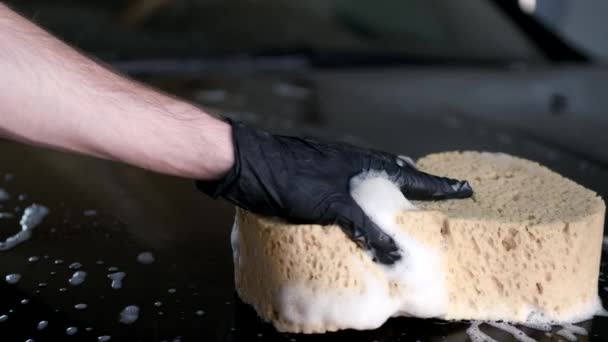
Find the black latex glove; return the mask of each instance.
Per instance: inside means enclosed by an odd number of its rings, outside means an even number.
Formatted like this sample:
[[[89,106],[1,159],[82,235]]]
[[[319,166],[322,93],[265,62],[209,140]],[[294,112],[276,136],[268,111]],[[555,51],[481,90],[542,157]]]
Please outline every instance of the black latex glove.
[[[223,179],[212,182],[197,181],[198,189],[215,198],[220,196],[240,207],[255,213],[283,218],[290,222],[328,225],[337,223],[350,238],[360,246],[371,251],[375,260],[385,264],[391,264],[400,259],[400,252],[393,239],[372,222],[353,199],[350,194],[349,184],[352,177],[369,170],[385,171],[391,178],[402,185],[401,190],[408,199],[432,200],[470,197],[473,191],[467,182],[433,176],[416,170],[413,166],[392,154],[337,143],[329,144],[301,138],[275,135],[248,127],[239,123],[232,122],[235,153],[235,165]]]

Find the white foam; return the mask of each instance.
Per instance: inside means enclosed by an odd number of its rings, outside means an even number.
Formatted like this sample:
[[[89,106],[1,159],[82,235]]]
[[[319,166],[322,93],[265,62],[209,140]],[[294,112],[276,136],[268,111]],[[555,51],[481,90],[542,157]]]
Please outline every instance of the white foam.
[[[395,220],[395,214],[403,210],[411,210],[416,209],[405,197],[396,183],[390,180],[385,173],[368,173],[354,178],[351,182],[351,195],[368,216],[386,233],[392,237],[402,252],[402,259],[390,267],[386,267],[388,278],[404,285],[408,290],[408,294],[400,305],[400,314],[412,315],[419,317],[443,317],[447,310],[447,292],[445,285],[441,251],[434,249],[428,248],[406,234],[402,230]],[[388,299],[395,301],[394,297]]]
[[[466,330],[467,334],[472,341],[475,342],[496,341],[491,337],[479,329],[481,324],[486,324],[510,334],[518,341],[523,342],[536,342],[536,340],[529,336],[514,325],[506,322],[486,321],[472,321],[470,327]],[[555,333],[569,341],[577,341],[579,338],[575,335],[587,336],[588,332],[585,328],[568,323],[561,323],[561,328]],[[522,325],[537,330],[546,332],[544,336],[551,337],[552,326],[548,323],[536,324],[530,323],[520,324]]]
[[[517,341],[524,342],[537,342],[534,339],[526,335],[524,332],[513,325],[503,322],[487,322],[487,324],[496,328],[507,332],[511,334]]]
[[[21,230],[15,234],[0,242],[0,251],[4,251],[9,250],[31,238],[32,230],[41,223],[44,218],[48,215],[49,209],[41,205],[36,204],[32,204],[24,210],[23,214],[20,221]]]
[[[563,329],[567,330],[573,333],[578,335],[587,336],[588,334],[587,330],[585,328],[571,324],[567,323],[562,323]]]
[[[577,339],[576,335],[569,331],[565,329],[562,329],[558,331],[557,330],[556,334],[562,337],[563,337],[569,341],[577,341]]]
[[[400,211],[416,209],[403,195],[396,183],[390,180],[385,173],[369,173],[354,178],[351,182],[351,195],[368,216],[386,233],[392,237],[402,252],[402,259],[391,266],[383,267],[385,278],[369,275],[362,269],[360,273],[364,276],[362,290],[356,289],[317,290],[303,284],[286,284],[282,289],[278,298],[283,319],[293,324],[308,326],[326,326],[347,327],[357,329],[373,329],[379,327],[389,318],[396,315],[412,315],[420,317],[443,317],[447,310],[447,296],[443,276],[443,268],[440,251],[428,248],[402,232],[395,219],[395,214]],[[408,289],[408,295],[400,297],[390,296],[389,281],[394,281]],[[233,252],[238,250],[238,226],[234,225],[232,235]],[[243,263],[236,251],[233,256],[235,263]]]
[[[483,323],[479,321],[473,321],[470,326],[466,331],[467,335],[468,335],[472,342],[499,342],[482,331],[480,329],[480,325]]]

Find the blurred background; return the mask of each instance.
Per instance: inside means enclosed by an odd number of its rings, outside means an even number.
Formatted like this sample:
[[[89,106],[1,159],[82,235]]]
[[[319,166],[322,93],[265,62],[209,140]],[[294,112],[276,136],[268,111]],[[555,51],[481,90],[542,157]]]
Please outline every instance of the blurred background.
[[[282,127],[321,127],[330,137],[378,146],[403,153],[414,143],[423,147],[417,154],[446,149],[487,147],[433,133],[432,127],[442,125],[470,126],[475,122],[495,125],[603,164],[608,162],[608,136],[604,132],[608,127],[608,117],[604,112],[608,99],[604,94],[608,78],[603,62],[608,56],[608,25],[604,20],[608,4],[600,0],[579,1],[557,0],[465,0],[456,2],[436,0],[322,0],[298,1],[276,0],[23,0],[9,2],[22,13],[74,45],[126,73],[225,115],[262,125],[267,123],[276,130]],[[410,139],[404,137],[412,127],[419,127]]]
[[[17,11],[93,57],[141,81],[188,100],[208,110],[276,132],[351,142],[417,158],[432,152],[469,149],[510,153],[540,162],[604,196],[608,197],[608,95],[608,69],[604,63],[608,55],[608,2],[601,0],[304,0],[17,0],[6,2]],[[254,340],[291,341],[466,341],[467,324],[405,318],[392,319],[380,329],[367,332],[348,331],[319,337],[279,334],[235,297],[229,236],[235,210],[225,202],[210,200],[196,191],[191,180],[163,176],[108,161],[72,155],[0,140],[0,187],[8,196],[0,205],[1,211],[13,213],[0,219],[0,239],[15,233],[25,206],[35,202],[49,207],[50,213],[29,242],[1,254],[0,274],[19,273],[24,277],[15,287],[0,281],[0,315],[8,314],[10,322],[1,327],[2,341],[64,340],[67,326],[80,328],[73,340],[93,341],[106,334],[119,341],[250,341]],[[62,291],[73,271],[66,267],[77,260],[90,275],[84,286]],[[601,317],[583,324],[589,331],[588,341],[608,341],[608,324]],[[133,325],[120,324],[116,316],[127,304],[141,307],[141,318]],[[109,265],[127,273],[122,290],[113,291],[107,278]],[[135,258],[142,251],[152,251],[157,261],[152,265],[140,265]],[[606,300],[608,293],[606,278],[600,278],[600,295]],[[50,321],[48,330],[36,331],[36,325],[42,319]],[[512,340],[507,333],[492,332],[499,340]],[[76,303],[88,303],[87,310],[73,310]],[[40,263],[27,262],[31,255],[40,256]],[[603,259],[603,272],[608,275],[608,260]],[[22,298],[30,299],[29,305],[21,305]]]

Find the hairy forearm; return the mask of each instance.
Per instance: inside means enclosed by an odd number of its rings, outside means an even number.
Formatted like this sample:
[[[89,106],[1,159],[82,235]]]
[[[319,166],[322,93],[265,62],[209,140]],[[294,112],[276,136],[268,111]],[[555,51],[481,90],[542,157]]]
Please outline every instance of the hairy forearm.
[[[194,106],[151,89],[116,74],[87,58],[0,4],[0,129],[0,134],[21,141],[116,160],[155,171],[190,178],[211,179],[222,176],[233,164],[233,150],[229,125],[206,114]]]

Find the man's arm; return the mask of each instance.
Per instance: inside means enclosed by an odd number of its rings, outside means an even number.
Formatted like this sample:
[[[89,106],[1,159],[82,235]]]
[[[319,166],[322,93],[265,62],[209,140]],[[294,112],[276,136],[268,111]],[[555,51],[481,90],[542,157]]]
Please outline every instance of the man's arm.
[[[153,90],[118,75],[89,59],[15,13],[0,3],[0,134],[24,142],[111,159],[158,172],[184,177],[207,180],[220,178],[232,167],[234,158],[230,126],[189,104]]]
[[[350,192],[353,175],[383,174],[409,198],[433,200],[470,197],[473,191],[467,182],[425,174],[395,155],[342,144],[328,144],[295,137],[277,136],[233,122],[229,125],[202,112],[191,105],[159,93],[113,73],[83,56],[0,4],[0,132],[19,140],[120,161],[159,172],[198,179],[199,189],[213,197],[221,197],[247,210],[261,214],[280,217],[296,223],[338,224],[347,235],[360,246],[370,250],[377,261],[390,265],[401,258],[401,250],[392,237],[375,224],[353,198]]]

